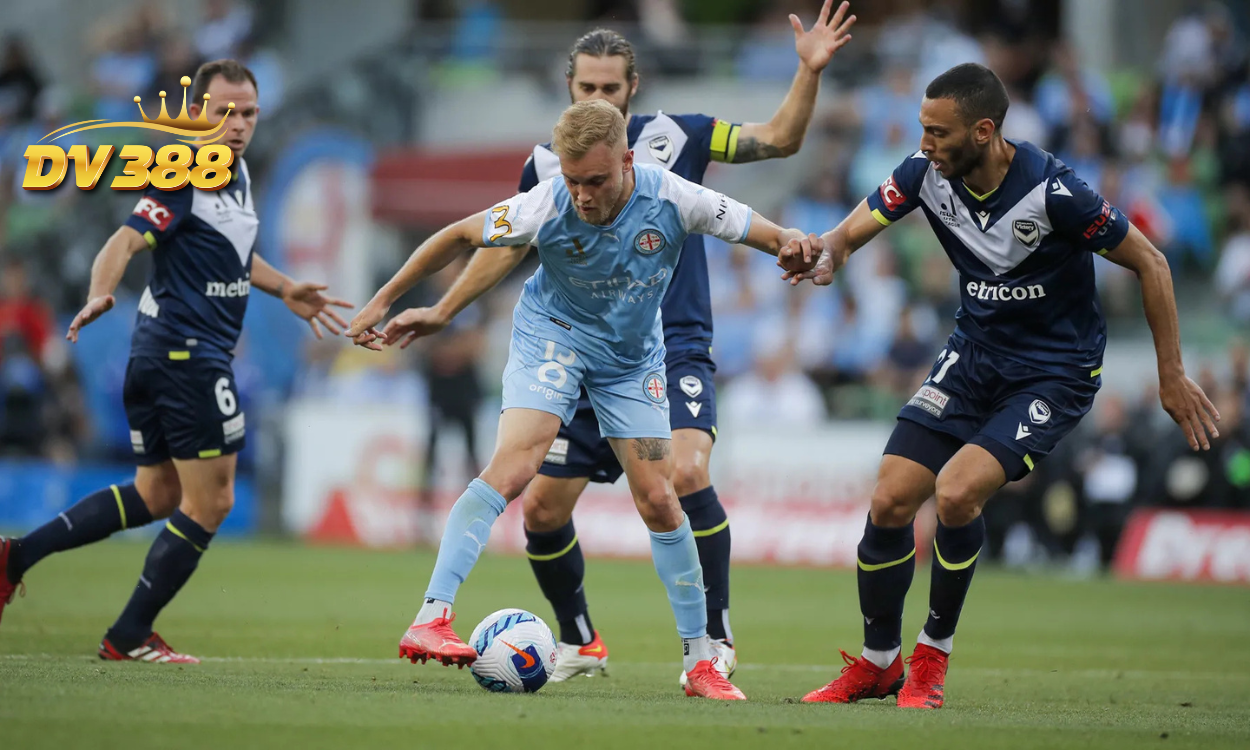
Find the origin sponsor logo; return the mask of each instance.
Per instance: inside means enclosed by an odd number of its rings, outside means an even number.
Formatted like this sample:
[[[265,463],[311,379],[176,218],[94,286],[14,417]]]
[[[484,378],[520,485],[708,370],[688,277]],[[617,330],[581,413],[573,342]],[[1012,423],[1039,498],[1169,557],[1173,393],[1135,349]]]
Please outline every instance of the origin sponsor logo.
[[[965,288],[969,296],[981,300],[1004,301],[1017,301],[1037,299],[1047,297],[1044,287],[1039,284],[1023,286],[1013,286],[1002,284],[987,284],[983,282],[968,282]]]

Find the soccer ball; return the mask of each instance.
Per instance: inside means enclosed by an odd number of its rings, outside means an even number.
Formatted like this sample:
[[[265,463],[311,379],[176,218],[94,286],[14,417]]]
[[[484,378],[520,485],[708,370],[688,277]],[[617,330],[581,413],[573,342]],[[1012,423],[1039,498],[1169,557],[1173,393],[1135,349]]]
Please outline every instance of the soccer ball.
[[[520,609],[503,609],[488,615],[474,630],[468,642],[479,655],[470,670],[474,678],[484,689],[494,692],[506,692],[521,693],[538,691],[547,681],[555,667],[557,655],[556,641],[549,627],[536,615]]]

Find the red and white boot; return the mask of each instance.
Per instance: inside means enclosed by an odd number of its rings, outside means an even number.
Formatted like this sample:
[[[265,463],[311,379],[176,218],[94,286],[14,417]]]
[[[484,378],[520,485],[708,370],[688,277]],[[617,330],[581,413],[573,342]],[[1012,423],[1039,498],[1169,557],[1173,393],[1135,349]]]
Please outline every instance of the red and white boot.
[[[445,609],[442,616],[423,624],[413,623],[399,642],[399,654],[401,658],[408,658],[412,663],[423,662],[432,659],[446,666],[456,665],[460,668],[473,664],[478,657],[476,650],[463,642],[450,627],[456,616]]]
[[[135,661],[162,664],[198,664],[202,662],[197,657],[177,652],[168,645],[157,633],[153,632],[143,644],[136,648],[128,651],[123,651],[113,645],[106,635],[100,644],[98,652],[99,658],[103,660],[122,661]]]
[[[724,676],[717,667],[719,656],[708,660],[699,661],[694,668],[687,672],[687,680],[683,688],[687,696],[707,698],[717,700],[746,700],[746,696]]]
[[[857,659],[841,650],[842,658],[847,665],[841,670],[841,676],[820,689],[811,692],[802,698],[803,703],[851,703],[870,698],[881,699],[898,692],[903,684],[903,663],[900,653],[888,667],[883,669],[864,658]]]

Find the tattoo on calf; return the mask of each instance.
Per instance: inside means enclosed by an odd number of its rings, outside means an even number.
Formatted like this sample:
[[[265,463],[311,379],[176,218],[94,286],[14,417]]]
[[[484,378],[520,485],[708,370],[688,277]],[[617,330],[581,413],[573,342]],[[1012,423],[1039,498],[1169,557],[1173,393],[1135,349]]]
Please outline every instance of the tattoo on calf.
[[[640,438],[631,440],[635,455],[639,460],[654,461],[664,460],[670,455],[670,440],[658,438]]]
[[[744,163],[783,157],[783,152],[781,148],[771,143],[763,142],[754,137],[740,137],[735,151],[733,163]]]

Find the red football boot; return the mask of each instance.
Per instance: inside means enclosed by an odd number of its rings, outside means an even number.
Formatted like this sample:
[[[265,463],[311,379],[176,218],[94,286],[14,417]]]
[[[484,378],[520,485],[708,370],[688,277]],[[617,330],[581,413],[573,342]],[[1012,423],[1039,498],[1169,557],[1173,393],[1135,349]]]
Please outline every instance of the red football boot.
[[[173,650],[157,633],[153,632],[141,646],[127,652],[123,652],[113,645],[106,636],[102,641],[98,651],[99,658],[103,660],[124,661],[137,661],[149,663],[172,664],[199,664],[200,660],[193,656],[179,653]]]
[[[25,587],[20,581],[16,583],[10,583],[8,576],[8,568],[9,558],[13,542],[9,539],[0,538],[0,618],[2,618],[5,606],[11,602],[20,591],[21,596],[25,596]]]
[[[687,696],[696,697],[702,697],[717,700],[746,700],[746,696],[723,675],[716,667],[719,657],[714,657],[710,660],[699,661],[694,668],[687,673],[687,680],[683,688]]]
[[[820,689],[811,692],[802,698],[803,703],[851,703],[870,698],[882,699],[898,692],[903,683],[903,660],[898,655],[888,668],[882,669],[866,659],[852,657],[844,651],[840,651],[841,655],[847,665],[841,671],[841,676]]]
[[[898,695],[897,706],[904,708],[937,709],[942,707],[944,700],[944,684],[950,655],[924,644],[917,644],[913,653],[906,661],[910,668],[905,684]]]
[[[399,654],[401,658],[407,658],[414,664],[419,661],[424,663],[430,658],[447,666],[456,665],[460,668],[473,664],[478,657],[476,650],[463,642],[450,627],[456,616],[444,610],[444,616],[423,624],[414,623],[401,639],[399,646]]]

